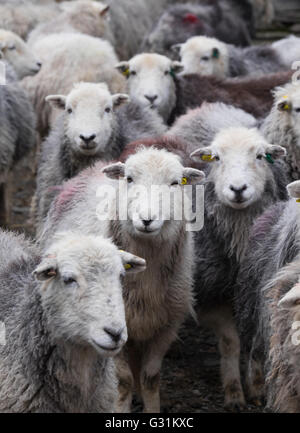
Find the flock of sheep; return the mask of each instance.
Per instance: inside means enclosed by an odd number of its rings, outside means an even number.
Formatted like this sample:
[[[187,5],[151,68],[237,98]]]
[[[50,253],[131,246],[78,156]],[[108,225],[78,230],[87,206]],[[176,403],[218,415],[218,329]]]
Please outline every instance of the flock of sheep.
[[[196,324],[213,330],[218,337],[225,408],[242,411],[248,401],[278,412],[300,412],[299,332],[300,316],[300,86],[291,69],[292,62],[300,60],[300,38],[292,36],[265,46],[250,45],[262,6],[270,12],[270,0],[193,0],[189,1],[153,0],[64,1],[0,0],[0,57],[6,73],[6,84],[0,86],[0,225],[0,321],[5,325],[5,343],[0,341],[0,412],[130,412],[134,391],[141,396],[145,412],[160,412],[160,370],[165,356],[185,319],[191,314]],[[3,229],[10,224],[11,188],[16,163],[36,149],[36,189],[31,208],[36,234],[34,241]],[[183,212],[184,202],[194,205],[197,186],[204,185],[204,228],[193,232],[186,229],[190,217]],[[140,189],[153,192],[153,186],[161,186],[172,195],[172,213],[156,212],[162,196],[138,194]],[[240,354],[247,365],[245,381],[241,379]],[[181,220],[171,216],[181,211]]]

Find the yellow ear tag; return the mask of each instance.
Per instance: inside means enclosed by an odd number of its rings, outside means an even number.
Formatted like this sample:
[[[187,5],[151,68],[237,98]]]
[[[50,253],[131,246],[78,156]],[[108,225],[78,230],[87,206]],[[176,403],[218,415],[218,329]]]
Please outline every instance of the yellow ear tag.
[[[127,271],[128,270],[132,268],[133,267],[129,264],[125,264],[124,267]]]
[[[289,96],[285,95],[284,94],[283,99],[287,99],[288,97]]]
[[[290,108],[288,104],[285,104],[283,108],[285,110],[289,110]]]
[[[214,156],[213,158],[212,155],[202,155],[201,158],[203,161],[210,162],[214,160]]]
[[[182,185],[186,185],[187,183],[187,178],[185,177],[183,177],[181,183]]]
[[[127,69],[122,72],[124,76],[128,77],[130,75],[130,71],[128,67]]]
[[[296,202],[299,203],[300,203],[300,199],[296,199]]]

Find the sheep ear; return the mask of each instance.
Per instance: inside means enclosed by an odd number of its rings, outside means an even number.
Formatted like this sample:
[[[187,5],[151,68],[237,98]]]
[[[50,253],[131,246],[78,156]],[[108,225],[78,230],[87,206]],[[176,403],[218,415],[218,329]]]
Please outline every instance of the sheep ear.
[[[123,61],[119,63],[114,67],[118,70],[125,76],[128,78],[130,74],[130,67],[129,62],[125,61]]]
[[[113,164],[104,167],[102,171],[106,174],[106,176],[112,179],[118,179],[125,176],[125,164],[120,162]]]
[[[218,48],[213,48],[212,51],[212,57],[216,59],[219,59],[220,55],[220,52]]]
[[[137,273],[145,270],[146,268],[146,261],[143,259],[139,257],[125,251],[120,250],[121,256],[122,261],[126,272],[126,274],[133,273]]]
[[[126,94],[116,94],[112,96],[113,106],[115,108],[120,106],[124,104],[124,103],[128,103],[130,100],[129,96]]]
[[[190,154],[190,157],[196,157],[200,159],[205,162],[212,162],[215,160],[215,156],[213,153],[212,149],[209,147],[203,147],[205,148],[200,148],[196,150]]]
[[[287,189],[290,196],[290,197],[298,199],[300,198],[300,181],[295,181],[287,185]]]
[[[300,283],[298,283],[290,289],[282,298],[278,303],[278,307],[279,306],[286,308],[291,308],[295,306],[300,305]]]
[[[50,256],[43,258],[42,261],[33,272],[33,274],[38,281],[46,281],[50,279],[55,277],[57,274],[57,264],[56,257],[54,256],[48,257]]]
[[[184,67],[183,64],[178,61],[173,61],[171,64],[171,71],[175,74],[183,71]]]
[[[172,45],[171,48],[172,51],[178,54],[180,54],[181,49],[184,44],[174,44],[176,45]]]
[[[282,158],[282,157],[286,156],[286,149],[281,146],[277,145],[268,145],[265,151],[267,157],[269,154],[271,158],[274,159]]]
[[[277,105],[277,109],[280,111],[291,111],[292,106],[291,102],[287,99],[286,100],[280,101]]]
[[[192,184],[201,182],[205,177],[205,176],[204,172],[193,168],[187,167],[185,169],[184,167],[183,173],[182,184]]]
[[[64,110],[66,106],[66,96],[62,95],[50,95],[46,97],[45,100],[50,103],[53,107]]]
[[[108,5],[104,5],[104,6],[100,13],[100,16],[104,17],[105,16],[106,16],[110,8],[110,6]]]

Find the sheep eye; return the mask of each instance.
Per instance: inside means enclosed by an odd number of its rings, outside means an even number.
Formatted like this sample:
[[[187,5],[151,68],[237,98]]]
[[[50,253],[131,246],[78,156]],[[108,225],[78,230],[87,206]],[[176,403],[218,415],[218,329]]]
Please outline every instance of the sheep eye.
[[[128,176],[127,179],[127,183],[132,183],[133,181],[132,177]]]
[[[105,108],[105,112],[108,113],[112,112],[111,111],[111,109],[112,108],[109,107]]]
[[[9,50],[15,50],[16,48],[16,46],[11,46],[10,45]]]
[[[220,159],[220,157],[216,155],[215,157],[214,155],[214,159],[217,161],[221,160]]]
[[[67,111],[70,115],[72,113],[72,109],[70,108],[68,108]]]
[[[262,159],[263,155],[259,154],[258,156],[257,154],[257,159],[260,160]]]
[[[168,70],[167,69],[164,73],[165,75],[169,75],[170,71]]]
[[[171,183],[171,186],[174,186],[179,184],[179,182],[177,181],[175,181]]]
[[[130,75],[137,75],[136,71],[132,70],[134,71],[130,71]]]
[[[70,285],[77,282],[76,281],[73,277],[63,277],[63,281],[65,285]]]
[[[296,113],[300,113],[300,108],[296,108],[295,111]]]
[[[209,59],[209,57],[207,56],[203,56],[201,59],[201,60],[206,61],[210,60]]]

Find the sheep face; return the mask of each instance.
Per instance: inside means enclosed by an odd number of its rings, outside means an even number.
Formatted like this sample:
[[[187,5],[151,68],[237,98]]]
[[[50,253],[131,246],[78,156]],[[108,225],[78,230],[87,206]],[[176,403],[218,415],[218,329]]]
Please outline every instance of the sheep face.
[[[80,18],[83,16],[87,16],[98,24],[99,30],[103,29],[104,30],[106,26],[108,15],[109,10],[109,6],[99,1],[85,0],[78,0],[75,2],[64,2],[60,5],[60,9],[65,12],[67,16],[75,19]],[[101,33],[100,31],[99,37]]]
[[[184,67],[183,73],[190,74],[213,75],[222,78],[226,77],[228,70],[228,51],[226,45],[216,39],[203,36],[190,38],[186,43],[173,46],[174,50],[178,51],[181,58],[181,62]]]
[[[159,150],[152,147],[143,149],[128,158],[125,164],[119,163],[111,165],[105,168],[104,171],[108,177],[121,179],[119,187],[121,197],[127,197],[127,218],[121,221],[124,231],[134,237],[147,238],[156,237],[160,235],[164,238],[172,237],[182,226],[183,216],[179,219],[175,218],[176,215],[184,215],[183,210],[184,203],[182,199],[183,195],[181,183],[191,183],[199,181],[204,178],[204,173],[196,169],[183,167],[179,160],[178,156],[164,150]]]
[[[118,352],[127,340],[127,333],[121,283],[121,279],[125,272],[137,272],[145,269],[145,261],[131,254],[119,250],[108,240],[98,237],[91,237],[67,233],[60,233],[56,237],[52,245],[45,254],[41,262],[34,272],[35,277],[40,283],[40,295],[43,308],[53,341],[62,340],[69,341],[75,344],[85,346],[91,346],[102,355],[112,356]]]
[[[207,161],[212,165],[208,180],[214,183],[215,192],[219,201],[226,205],[238,210],[247,208],[260,199],[264,193],[267,182],[273,178],[273,174],[270,166],[276,158],[283,157],[286,153],[285,149],[279,146],[268,144],[257,129],[249,129],[241,127],[239,128],[229,128],[218,133],[210,147],[200,148],[190,155],[200,157],[203,161]]]
[[[274,92],[277,108],[282,114],[285,118],[289,125],[293,130],[295,135],[300,138],[300,84],[290,83],[283,88],[278,89]]]
[[[26,76],[36,74],[41,69],[41,64],[28,47],[26,43],[17,35],[11,32],[3,30],[0,30],[0,52],[2,53],[2,57],[13,67],[17,75],[18,79],[22,79]]]
[[[121,62],[115,67],[128,77],[128,92],[131,98],[136,100],[143,106],[147,106],[158,111],[165,121],[167,121],[176,103],[176,87],[174,79],[174,75],[183,69],[179,62],[173,61],[164,56],[156,54],[141,54],[134,57],[128,62]]]
[[[105,155],[116,128],[116,122],[114,110],[122,104],[129,100],[128,95],[120,94],[111,95],[106,84],[83,83],[79,83],[70,93],[67,97],[62,95],[51,95],[45,99],[55,107],[65,110],[65,133],[69,140],[72,150],[75,154],[94,155]]]

